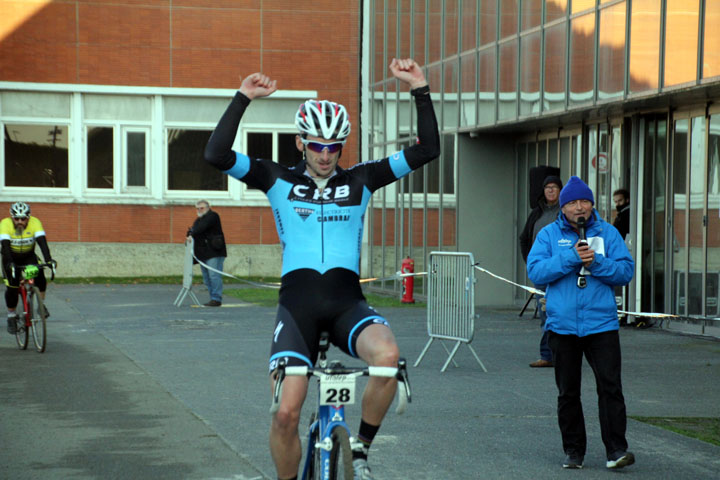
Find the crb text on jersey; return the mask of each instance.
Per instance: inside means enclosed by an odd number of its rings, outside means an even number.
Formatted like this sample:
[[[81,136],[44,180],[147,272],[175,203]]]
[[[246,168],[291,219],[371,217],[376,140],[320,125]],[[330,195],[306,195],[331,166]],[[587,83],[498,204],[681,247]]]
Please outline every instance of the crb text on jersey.
[[[337,185],[327,185],[321,192],[319,188],[314,188],[310,185],[297,184],[292,187],[288,196],[288,201],[300,201],[317,204],[322,203],[329,203],[353,205],[359,205],[362,199],[362,188],[352,189],[348,183]]]

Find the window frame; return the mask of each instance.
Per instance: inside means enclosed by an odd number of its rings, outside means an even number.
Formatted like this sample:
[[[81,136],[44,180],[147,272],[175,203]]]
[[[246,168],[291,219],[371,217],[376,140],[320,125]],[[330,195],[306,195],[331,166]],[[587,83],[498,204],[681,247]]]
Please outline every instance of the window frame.
[[[66,126],[68,141],[67,155],[68,187],[11,186],[6,185],[5,166],[5,140],[4,135],[0,136],[0,191],[5,192],[12,195],[6,195],[8,203],[18,194],[25,194],[32,190],[38,189],[42,193],[39,197],[50,197],[67,195],[71,190],[72,176],[71,161],[74,151],[74,142],[72,126],[72,122],[68,119],[55,119],[44,117],[35,118],[29,117],[6,117],[0,120],[0,127],[4,131],[8,124],[15,125],[46,126]]]
[[[242,182],[228,180],[228,189],[219,193],[201,190],[168,190],[168,172],[167,129],[201,129],[214,130],[219,118],[197,122],[166,120],[164,102],[168,97],[185,98],[223,99],[228,105],[238,90],[231,89],[187,88],[14,82],[0,81],[0,93],[56,94],[69,96],[67,114],[63,112],[56,115],[36,116],[17,113],[17,109],[3,115],[0,103],[0,127],[6,124],[62,126],[68,131],[67,187],[27,187],[5,186],[4,139],[0,139],[0,201],[15,201],[18,197],[31,202],[98,204],[127,204],[160,205],[185,204],[206,197],[215,204],[248,207],[269,205],[263,194],[257,200],[243,195]],[[99,126],[112,126],[114,130],[114,189],[87,189],[87,158],[85,133],[88,125]],[[121,118],[86,118],[84,114],[84,97],[93,94],[143,96],[150,97],[150,118],[133,120]],[[269,117],[273,111],[286,112],[292,107],[293,114],[299,103],[309,98],[317,98],[318,92],[314,90],[278,90],[269,98],[256,99],[254,108],[266,113],[260,115],[265,122],[255,120],[263,131],[274,131],[277,126]],[[144,131],[146,135],[145,187],[127,186],[127,132]],[[279,133],[295,132],[294,125],[283,124]],[[240,151],[236,138],[235,150]],[[254,113],[247,118],[257,118]],[[239,132],[245,127],[241,124]]]

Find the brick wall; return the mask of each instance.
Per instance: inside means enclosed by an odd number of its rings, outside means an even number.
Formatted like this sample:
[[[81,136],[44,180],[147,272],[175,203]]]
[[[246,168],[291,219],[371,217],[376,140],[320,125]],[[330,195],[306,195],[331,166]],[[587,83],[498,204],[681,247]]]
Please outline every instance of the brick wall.
[[[359,29],[360,2],[325,0],[311,2],[242,0],[59,0],[0,0],[0,81],[192,88],[238,88],[240,77],[260,70],[278,80],[278,88],[286,90],[317,90],[319,98],[328,98],[346,105],[358,133],[360,36]],[[51,242],[105,242],[180,243],[195,217],[194,207],[32,203],[33,214],[42,220]],[[271,210],[266,207],[218,207],[229,244],[270,244],[278,242]],[[353,135],[345,148],[340,164],[347,167],[359,159],[357,136]]]
[[[54,204],[50,203],[31,203],[32,215],[40,219],[50,242],[109,242],[132,243],[183,243],[188,228],[196,218],[195,206],[172,206],[158,207],[139,205]],[[231,244],[247,244],[260,245],[275,244],[279,242],[272,213],[268,207],[212,207],[220,216],[227,242]],[[0,204],[0,217],[8,216],[9,204]]]

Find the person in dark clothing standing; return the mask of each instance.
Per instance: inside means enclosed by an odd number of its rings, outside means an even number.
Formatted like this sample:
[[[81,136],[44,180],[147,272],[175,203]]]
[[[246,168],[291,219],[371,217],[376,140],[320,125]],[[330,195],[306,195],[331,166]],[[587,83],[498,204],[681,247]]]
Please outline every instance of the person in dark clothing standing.
[[[633,277],[635,265],[627,247],[615,228],[601,218],[594,208],[594,196],[590,188],[578,177],[572,176],[560,193],[561,215],[539,233],[527,258],[527,273],[532,282],[546,285],[547,313],[546,328],[549,332],[549,344],[553,354],[555,379],[558,390],[557,411],[565,458],[563,468],[582,469],[587,446],[587,437],[581,397],[583,356],[592,369],[596,382],[601,437],[605,448],[607,469],[617,469],[632,465],[635,461],[634,455],[628,451],[626,408],[621,382],[622,359],[619,336],[618,312],[612,287],[629,283]]]
[[[204,283],[208,289],[210,296],[210,301],[204,305],[210,307],[218,307],[222,305],[222,297],[223,285],[222,274],[224,261],[227,255],[224,236],[219,215],[210,209],[209,203],[205,200],[201,200],[196,203],[198,217],[188,231],[186,236],[194,238],[194,254],[197,259],[206,265],[200,265]]]
[[[624,240],[630,229],[630,194],[628,190],[624,189],[618,189],[613,192],[613,199],[618,213],[613,225],[619,232]]]
[[[558,200],[560,191],[563,185],[559,177],[552,175],[545,178],[543,182],[543,194],[538,201],[538,205],[531,211],[524,228],[519,238],[523,258],[526,262],[528,254],[537,235],[541,229],[555,221],[560,211]],[[541,367],[553,367],[552,353],[548,345],[548,334],[545,330],[546,312],[544,308],[544,299],[538,298],[538,308],[543,332],[540,343],[540,359],[530,363],[530,367],[536,368]],[[535,285],[536,288],[545,289],[540,285]]]

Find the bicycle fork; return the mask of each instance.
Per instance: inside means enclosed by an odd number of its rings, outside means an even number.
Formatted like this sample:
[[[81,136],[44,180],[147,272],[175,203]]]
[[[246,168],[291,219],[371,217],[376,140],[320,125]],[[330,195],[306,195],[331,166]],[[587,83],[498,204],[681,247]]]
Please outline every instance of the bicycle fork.
[[[28,306],[29,302],[28,295],[26,288],[20,288],[20,295],[22,303],[23,309],[23,319],[22,324],[23,328],[28,328],[29,324],[31,323],[28,317],[28,313],[29,311]]]
[[[310,425],[306,453],[306,458],[303,470],[303,474],[301,478],[309,480],[310,469],[310,465],[314,464],[314,469],[319,469],[322,473],[321,478],[325,479],[329,478],[330,460],[330,456],[333,445],[332,432],[335,427],[340,426],[348,431],[349,436],[351,431],[345,422],[344,406],[336,407],[332,406],[320,405],[318,412],[318,418]],[[320,450],[320,464],[315,464],[315,454],[316,450]],[[319,440],[315,441],[316,433]]]

